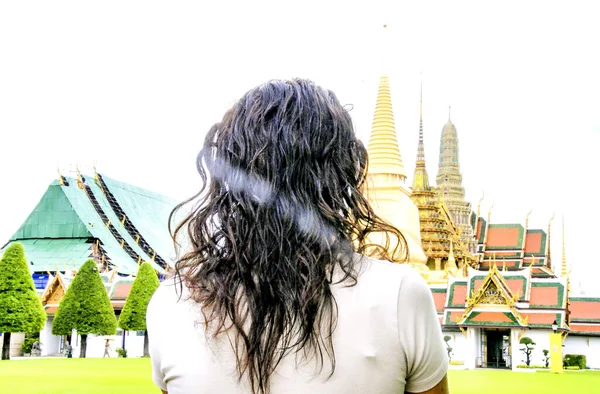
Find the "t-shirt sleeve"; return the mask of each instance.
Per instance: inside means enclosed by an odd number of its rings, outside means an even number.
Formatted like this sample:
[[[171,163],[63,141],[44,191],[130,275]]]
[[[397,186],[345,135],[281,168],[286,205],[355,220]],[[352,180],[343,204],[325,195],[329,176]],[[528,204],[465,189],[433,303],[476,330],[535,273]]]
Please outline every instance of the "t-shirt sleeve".
[[[164,288],[159,287],[153,296],[147,308],[146,319],[149,343],[149,352],[151,360],[152,370],[152,378],[154,383],[162,390],[167,391],[167,387],[164,380],[164,376],[161,370],[161,358],[160,353],[161,345],[164,341],[163,337],[164,333],[162,329],[163,324],[160,323],[164,321],[164,314],[161,319],[161,299],[164,298]]]
[[[417,393],[429,390],[438,384],[446,374],[448,369],[448,358],[431,290],[419,273],[411,269],[410,273],[403,278],[400,286],[398,298],[398,315],[399,341],[404,350],[406,361],[406,382],[405,391],[413,393]]]

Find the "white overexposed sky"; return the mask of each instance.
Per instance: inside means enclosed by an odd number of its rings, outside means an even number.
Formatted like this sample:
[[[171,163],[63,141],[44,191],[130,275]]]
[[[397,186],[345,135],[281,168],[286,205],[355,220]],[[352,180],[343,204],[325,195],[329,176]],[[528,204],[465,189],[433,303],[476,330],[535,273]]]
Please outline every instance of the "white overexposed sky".
[[[100,173],[183,200],[199,187],[194,161],[207,130],[243,92],[271,78],[307,77],[336,92],[343,104],[353,104],[352,114],[358,134],[367,143],[381,69],[380,55],[385,48],[400,148],[411,184],[416,154],[419,118],[419,83],[423,74],[424,133],[430,180],[435,179],[441,130],[448,118],[448,106],[452,106],[452,120],[458,130],[461,168],[468,199],[475,207],[483,192],[482,215],[493,204],[492,223],[523,222],[531,208],[530,227],[546,228],[553,213],[552,247],[554,265],[561,262],[561,219],[564,214],[567,256],[577,288],[582,285],[588,293],[598,293],[594,285],[600,273],[600,257],[594,248],[600,219],[596,174],[600,166],[600,57],[598,50],[600,7],[595,2],[513,1],[432,1],[410,2],[378,1],[114,1],[92,2],[72,1],[0,2],[0,244],[4,244],[33,209],[60,168],[65,175],[77,165],[87,173],[95,163]],[[382,46],[382,24],[390,25],[387,45]]]

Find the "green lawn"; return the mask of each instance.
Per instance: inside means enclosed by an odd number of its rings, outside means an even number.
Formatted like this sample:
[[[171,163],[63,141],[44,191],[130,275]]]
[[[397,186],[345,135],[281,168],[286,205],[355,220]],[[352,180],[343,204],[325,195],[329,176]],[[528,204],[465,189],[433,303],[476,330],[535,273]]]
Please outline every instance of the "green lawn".
[[[0,361],[0,392],[26,394],[34,393],[63,394],[102,393],[119,394],[129,394],[160,393],[153,384],[150,377],[150,364],[148,359],[33,359]],[[491,370],[477,370],[473,371],[451,370],[449,374],[452,394],[500,394],[507,393],[512,394],[527,393],[541,394],[596,393],[600,392],[600,372],[592,371],[570,371],[560,375],[554,375],[547,372],[532,373]]]

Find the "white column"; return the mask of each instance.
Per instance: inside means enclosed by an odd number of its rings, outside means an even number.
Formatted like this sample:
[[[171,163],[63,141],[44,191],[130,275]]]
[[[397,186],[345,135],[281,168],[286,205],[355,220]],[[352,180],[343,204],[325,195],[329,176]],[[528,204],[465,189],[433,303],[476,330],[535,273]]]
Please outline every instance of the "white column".
[[[513,371],[516,371],[519,364],[521,364],[521,355],[518,335],[520,330],[518,329],[511,329],[511,366]]]
[[[467,335],[466,354],[464,362],[465,369],[475,369],[476,364],[477,350],[477,338],[475,328],[467,328]]]

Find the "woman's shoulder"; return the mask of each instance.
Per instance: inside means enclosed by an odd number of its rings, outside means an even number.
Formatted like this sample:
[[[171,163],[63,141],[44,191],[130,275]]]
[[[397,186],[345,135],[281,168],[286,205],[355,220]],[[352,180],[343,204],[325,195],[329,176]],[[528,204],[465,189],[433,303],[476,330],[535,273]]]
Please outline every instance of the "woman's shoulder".
[[[396,263],[377,259],[362,255],[357,255],[357,263],[359,266],[359,280],[371,280],[379,284],[388,283],[399,285],[404,282],[420,282],[424,280],[418,270],[412,267],[411,263]]]
[[[147,312],[148,317],[151,318],[153,314],[158,313],[164,316],[166,314],[170,312],[174,312],[182,305],[189,303],[190,298],[188,289],[182,281],[174,277],[164,280],[154,292],[148,305]]]

